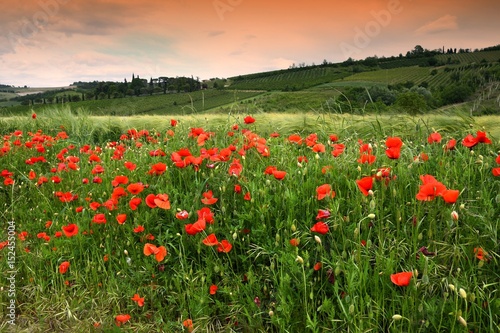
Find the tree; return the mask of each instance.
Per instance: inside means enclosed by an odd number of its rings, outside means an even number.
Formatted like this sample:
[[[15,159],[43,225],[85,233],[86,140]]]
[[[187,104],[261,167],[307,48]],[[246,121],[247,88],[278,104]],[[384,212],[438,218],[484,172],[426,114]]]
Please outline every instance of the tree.
[[[427,105],[424,97],[419,94],[415,92],[407,91],[409,92],[400,93],[396,99],[395,106],[399,108],[403,111],[408,113],[412,115],[416,115],[417,114],[422,113],[427,110]]]

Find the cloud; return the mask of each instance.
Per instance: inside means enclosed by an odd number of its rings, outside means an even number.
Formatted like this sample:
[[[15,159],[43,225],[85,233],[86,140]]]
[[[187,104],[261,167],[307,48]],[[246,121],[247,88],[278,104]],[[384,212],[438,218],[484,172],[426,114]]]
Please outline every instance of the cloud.
[[[443,32],[448,31],[458,30],[457,16],[447,15],[443,16],[434,21],[428,23],[422,26],[415,31],[417,35],[434,34]]]
[[[217,31],[212,31],[208,32],[208,36],[211,37],[219,36],[220,35],[225,34],[225,31],[219,30]]]

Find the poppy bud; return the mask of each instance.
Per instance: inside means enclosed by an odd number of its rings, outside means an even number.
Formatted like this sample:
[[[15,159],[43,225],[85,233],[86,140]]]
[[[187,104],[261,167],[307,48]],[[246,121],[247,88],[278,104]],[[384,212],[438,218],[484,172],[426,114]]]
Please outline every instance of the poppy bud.
[[[322,242],[319,236],[315,235],[314,238],[317,243],[321,245]]]
[[[468,298],[467,297],[467,294],[465,290],[462,288],[460,288],[459,291],[459,295],[464,299]]]
[[[369,196],[374,196],[374,192],[371,190],[369,190],[368,193]]]
[[[268,313],[270,317],[274,316],[274,312],[271,310],[270,309],[269,313]]]
[[[462,326],[467,327],[467,323],[463,317],[461,316],[459,316],[457,320],[458,320],[458,321]]]
[[[291,227],[292,232],[295,232],[296,231],[296,227],[293,223]]]
[[[455,291],[455,286],[453,284],[449,284],[448,286],[451,291]]]
[[[375,200],[370,200],[370,208],[371,210],[375,209]],[[369,195],[373,195],[373,193],[371,189],[369,192],[368,190],[368,193]],[[370,193],[371,191],[371,194]]]
[[[236,232],[234,232],[232,236],[234,241],[235,240],[236,240],[238,236]]]
[[[451,217],[454,221],[458,221],[459,216],[457,212],[456,211],[452,211],[451,213]]]
[[[355,238],[358,237],[359,233],[359,228],[355,228],[354,232],[354,236]]]
[[[459,208],[462,210],[465,209],[465,204],[462,203]]]
[[[302,257],[298,256],[296,258],[296,262],[297,262],[302,265],[304,264],[304,261]]]
[[[124,253],[127,257],[128,255],[128,251],[126,250],[124,250]]]
[[[392,316],[392,319],[396,321],[400,320],[404,317],[400,316],[402,315],[396,314]]]
[[[369,213],[371,214],[368,214],[367,218],[368,216],[368,218],[373,220],[374,218],[375,220],[375,216],[376,217],[374,213]]]

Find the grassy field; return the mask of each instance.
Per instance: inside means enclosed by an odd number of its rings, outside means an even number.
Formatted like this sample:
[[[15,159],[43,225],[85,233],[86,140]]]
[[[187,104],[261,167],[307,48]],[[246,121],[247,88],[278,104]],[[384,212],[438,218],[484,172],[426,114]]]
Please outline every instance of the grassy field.
[[[213,90],[199,91],[190,93],[168,94],[163,94],[150,96],[134,97],[130,97],[115,99],[90,100],[69,103],[74,110],[81,108],[89,110],[95,115],[105,115],[128,116],[146,114],[150,115],[161,114],[188,114],[206,111],[218,107],[225,107],[227,111],[233,106],[249,98],[262,94],[262,91]],[[9,116],[19,114],[23,114],[32,110],[36,112],[43,112],[47,105],[39,104],[32,106],[21,106],[0,110],[3,116]]]
[[[0,118],[3,142],[1,154],[0,284],[5,292],[0,293],[1,330],[21,332],[109,332],[118,331],[149,332],[323,332],[328,331],[377,332],[495,332],[500,328],[499,273],[500,250],[498,246],[500,171],[500,117],[472,118],[444,113],[423,118],[403,116],[354,116],[323,113],[293,114],[282,113],[177,115],[174,122],[168,116],[99,117],[66,108],[52,108],[34,118],[29,115]]]

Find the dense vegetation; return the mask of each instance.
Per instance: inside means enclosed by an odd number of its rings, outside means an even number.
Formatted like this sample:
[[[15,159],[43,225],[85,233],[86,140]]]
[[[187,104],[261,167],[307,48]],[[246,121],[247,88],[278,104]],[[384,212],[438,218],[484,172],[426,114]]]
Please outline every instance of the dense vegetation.
[[[47,113],[1,119],[0,184],[0,277],[9,290],[0,294],[0,329],[21,332],[111,332],[120,330],[139,332],[319,332],[496,332],[500,327],[499,267],[500,255],[498,246],[500,173],[498,118],[472,118],[450,114],[429,118],[370,116],[352,118],[328,113],[308,115],[279,114],[155,117],[147,125],[141,117],[128,117],[122,122],[90,116],[67,105],[63,108],[52,106]]]

